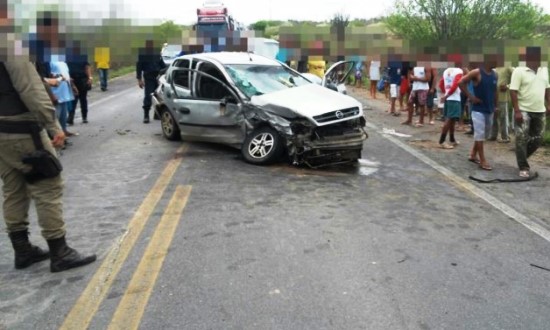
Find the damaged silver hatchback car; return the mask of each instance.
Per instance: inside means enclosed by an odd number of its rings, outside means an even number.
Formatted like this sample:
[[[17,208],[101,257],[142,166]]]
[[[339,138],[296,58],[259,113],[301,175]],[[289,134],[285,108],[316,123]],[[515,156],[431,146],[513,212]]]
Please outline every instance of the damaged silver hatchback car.
[[[353,98],[314,83],[282,63],[262,56],[244,52],[221,52],[184,55],[175,59],[164,75],[159,78],[159,87],[153,94],[154,109],[160,117],[163,135],[170,140],[202,141],[226,144],[240,149],[245,160],[254,164],[269,164],[286,158],[295,165],[304,164],[311,167],[318,167],[356,161],[360,158],[364,142],[368,136],[364,129],[365,123],[362,104]],[[323,85],[331,84],[330,79],[324,79]],[[327,71],[327,78],[332,74]]]

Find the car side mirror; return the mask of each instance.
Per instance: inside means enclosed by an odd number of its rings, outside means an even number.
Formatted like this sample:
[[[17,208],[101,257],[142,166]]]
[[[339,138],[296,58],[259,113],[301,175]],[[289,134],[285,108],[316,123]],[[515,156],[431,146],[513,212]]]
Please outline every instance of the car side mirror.
[[[220,104],[224,105],[229,104],[238,104],[238,102],[235,97],[231,95],[227,95],[220,100]]]

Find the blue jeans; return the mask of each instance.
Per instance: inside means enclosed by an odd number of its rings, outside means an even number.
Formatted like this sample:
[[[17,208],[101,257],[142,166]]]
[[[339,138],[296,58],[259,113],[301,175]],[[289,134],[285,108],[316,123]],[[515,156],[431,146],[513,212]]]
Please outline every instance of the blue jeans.
[[[102,90],[106,90],[107,89],[108,73],[108,69],[98,69],[100,83],[100,87]]]
[[[67,130],[67,117],[69,112],[72,107],[72,101],[68,101],[68,102],[59,103],[55,106],[56,110],[56,116],[64,132],[68,131]]]

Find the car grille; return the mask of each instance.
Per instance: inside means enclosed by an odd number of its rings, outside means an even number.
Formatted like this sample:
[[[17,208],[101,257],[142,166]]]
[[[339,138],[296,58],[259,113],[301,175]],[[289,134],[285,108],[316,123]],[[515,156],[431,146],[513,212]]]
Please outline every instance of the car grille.
[[[351,119],[351,120],[340,122],[333,124],[328,125],[315,128],[314,132],[314,136],[319,139],[322,139],[336,136],[339,137],[349,134],[355,134],[359,132],[361,128],[360,119]]]
[[[354,108],[349,108],[335,111],[316,116],[312,117],[319,123],[324,123],[343,119],[355,116],[359,114],[360,110],[358,107],[352,107]]]

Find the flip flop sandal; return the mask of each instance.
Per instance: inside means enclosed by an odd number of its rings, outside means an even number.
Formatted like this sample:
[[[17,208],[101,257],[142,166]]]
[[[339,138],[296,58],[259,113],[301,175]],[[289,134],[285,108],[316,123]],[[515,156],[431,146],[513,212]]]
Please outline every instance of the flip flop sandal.
[[[484,166],[480,164],[480,169],[487,171],[492,171],[492,167],[488,165]]]
[[[423,127],[424,127],[424,125],[419,123],[416,123],[414,126],[418,128]]]
[[[454,149],[454,147],[448,144],[444,143],[442,144],[440,144],[440,148],[445,149]]]
[[[523,178],[529,178],[530,176],[530,174],[529,170],[522,170],[519,172],[519,176]]]
[[[478,159],[472,158],[468,158],[468,161],[476,164],[480,164],[480,161]]]
[[[397,117],[401,116],[400,115],[400,113],[396,112],[395,112],[391,114],[394,116]]]

